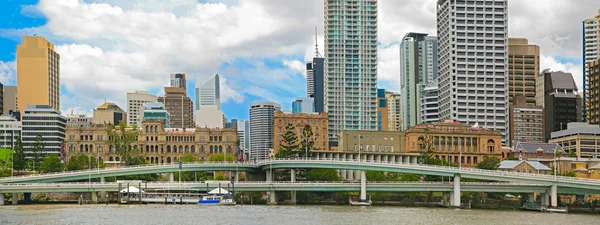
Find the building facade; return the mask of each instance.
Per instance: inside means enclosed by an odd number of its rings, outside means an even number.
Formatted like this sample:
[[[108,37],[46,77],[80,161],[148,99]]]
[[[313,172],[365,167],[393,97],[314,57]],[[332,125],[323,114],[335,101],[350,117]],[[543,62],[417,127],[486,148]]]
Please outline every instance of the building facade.
[[[420,33],[409,33],[404,36],[400,45],[400,81],[402,101],[404,108],[402,113],[403,127],[402,131],[407,129],[407,128],[421,123],[421,93],[426,86],[437,79],[437,38]]]
[[[201,160],[208,161],[211,155],[228,153],[233,155],[237,154],[237,133],[235,129],[217,129],[197,128],[193,129],[177,128],[165,128],[162,120],[154,120],[150,119],[142,122],[139,128],[139,133],[137,141],[133,143],[131,147],[139,150],[140,156],[144,158],[150,163],[173,163],[178,161],[184,154],[192,154]],[[65,142],[65,151],[67,160],[76,155],[83,154],[96,157],[101,161],[109,165],[119,164],[123,161],[117,153],[115,147],[111,145],[109,134],[105,125],[97,125],[90,127],[75,127],[67,129],[67,138]]]
[[[371,152],[388,153],[397,153],[404,152],[403,149],[404,138],[403,133],[394,131],[357,131],[349,130],[344,132],[343,130],[340,139],[339,151],[345,152],[352,151],[367,153]]]
[[[536,105],[536,78],[540,72],[540,46],[528,44],[528,39],[522,38],[509,38],[508,41],[509,85],[509,103],[512,104],[514,99],[517,95],[525,96],[527,105]]]
[[[165,128],[169,128],[170,122],[170,116],[169,112],[165,109],[164,104],[159,102],[146,102],[148,103],[144,103],[144,107],[143,120],[159,120],[164,121],[164,126]]]
[[[93,122],[93,118],[83,114],[71,114],[66,117],[67,121],[66,126],[69,127],[87,127],[92,126]]]
[[[598,10],[598,14],[593,17],[595,18],[586,19],[582,21],[583,37],[583,66],[584,70],[583,83],[583,102],[590,103],[587,98],[588,92],[588,80],[592,78],[589,73],[588,64],[599,59],[600,59],[600,10]],[[587,114],[587,104],[582,104],[584,108],[582,109],[584,119],[587,119],[586,112]]]
[[[515,102],[510,106],[510,114],[509,118],[510,126],[510,143],[512,147],[517,143],[521,142],[530,143],[544,143],[544,131],[543,108],[540,106],[536,106],[530,102],[527,102],[528,98],[524,96],[515,96],[513,101]]]
[[[551,133],[566,128],[567,124],[573,122],[577,122],[580,117],[577,114],[578,99],[577,98],[577,90],[578,90],[572,75],[570,73],[558,72],[548,72],[543,75],[544,79],[544,134],[544,140],[547,141],[551,139]]]
[[[303,113],[310,114],[315,112],[314,107],[314,99],[312,98],[297,98],[296,100],[292,102],[292,113]]]
[[[476,123],[484,127],[501,131],[503,136],[502,144],[509,145],[509,130],[507,121],[509,108],[508,103],[508,17],[507,0],[489,0],[477,1],[478,7],[474,1],[439,0],[437,5],[438,60],[440,120],[457,120],[462,123],[472,125]]]
[[[121,120],[127,124],[127,113],[120,108],[119,106],[114,103],[110,102],[105,102],[93,111],[93,124],[110,124],[117,125]]]
[[[220,83],[218,73],[213,75],[201,76],[197,78],[196,83],[196,109],[197,110],[201,109],[205,105],[213,106],[217,106],[217,109],[220,109]]]
[[[325,110],[329,115],[329,133],[331,141],[337,141],[338,135],[341,130],[377,130],[377,37],[378,33],[377,24],[378,18],[377,13],[378,7],[377,0],[349,1],[337,0],[324,1],[325,7],[324,13],[325,27],[325,57],[326,61],[324,69],[325,73],[324,85],[325,95]]]
[[[420,112],[420,124],[425,123],[430,123],[439,122],[439,113],[438,90],[437,81],[433,81],[433,82],[423,89],[420,94],[421,95]]]
[[[11,110],[13,111],[17,111],[18,110],[17,103],[17,86],[4,86],[3,89],[3,108],[2,115],[9,115]]]
[[[128,126],[135,124],[138,126],[140,126],[143,119],[144,111],[144,104],[148,102],[157,102],[157,96],[150,94],[146,91],[136,91],[127,93],[127,114],[128,112],[127,122]]]
[[[242,150],[246,150],[250,148],[249,124],[248,120],[239,120],[237,125],[237,129],[238,135],[240,142],[240,149]]]
[[[386,96],[386,92],[385,89],[378,89],[377,96],[377,130],[379,131],[386,130],[387,132],[389,125],[389,120],[388,122],[389,117],[388,110],[388,104]]]
[[[586,121],[591,124],[600,124],[600,59],[587,63],[587,114],[586,112],[587,119]]]
[[[295,114],[278,111],[274,113],[274,134],[273,138],[274,142],[274,152],[278,151],[283,142],[283,137],[287,131],[286,126],[291,123],[294,127],[293,131],[298,138],[296,144],[300,146],[302,142],[307,140],[302,134],[303,130],[306,125],[310,126],[313,134],[312,139],[314,142],[314,149],[308,149],[308,151],[317,150],[326,150],[329,148],[328,143],[328,113],[309,114],[301,113]]]
[[[567,124],[565,129],[557,131],[551,133],[551,139],[547,142],[552,143],[556,143],[562,146],[565,151],[569,153],[574,152],[578,158],[599,158],[600,150],[600,125],[591,125],[584,122],[573,122]]]
[[[66,119],[59,111],[48,105],[28,105],[26,108],[22,117],[22,143],[25,152],[31,152],[31,149],[34,148],[34,143],[38,140],[42,141],[44,146],[43,151],[44,154],[60,154],[65,139]],[[38,139],[38,134],[41,139]]]
[[[13,149],[18,137],[21,136],[22,128],[22,123],[16,119],[12,117],[8,116],[0,116],[0,148],[4,148]]]
[[[60,55],[54,51],[54,45],[43,37],[39,36],[23,36],[22,39],[23,42],[17,46],[17,53],[16,57],[17,65],[17,82],[19,87],[17,90],[18,101],[19,101],[18,109],[22,114],[28,105],[48,105],[54,109],[60,110]]]
[[[226,122],[226,118],[224,114],[217,106],[213,105],[205,105],[200,109],[196,111],[196,118],[195,123],[196,127],[211,128],[223,128]]]
[[[170,86],[173,87],[181,87],[185,89],[187,89],[186,75],[182,73],[173,73],[175,74],[170,74]]]
[[[281,110],[281,106],[279,104],[271,102],[257,102],[250,105],[249,113],[250,123],[249,121],[250,135],[250,150],[249,155],[250,159],[259,160],[263,160],[268,158],[270,149],[274,149],[274,143],[273,139],[274,135],[274,116],[275,112]]]
[[[401,129],[401,97],[399,93],[391,92],[386,92],[386,99],[388,107],[388,131],[400,131]]]
[[[320,57],[320,55],[318,55],[313,58],[313,61],[306,63],[307,83],[307,98],[314,98],[314,109],[316,113],[325,112],[324,105],[324,85],[325,87],[324,80],[324,58]]]
[[[194,121],[193,104],[192,100],[188,97],[184,88],[180,87],[165,87],[165,97],[158,97],[158,101],[164,104],[166,109],[170,115],[170,128],[194,128],[195,126]]]
[[[485,128],[475,127],[463,124],[457,121],[446,121],[437,123],[419,125],[409,128],[405,133],[404,151],[411,153],[421,153],[427,149],[420,149],[420,143],[429,140],[434,149],[434,157],[442,159],[454,164],[469,167],[473,167],[483,160],[484,156],[495,157],[502,159],[506,157],[507,152],[503,152],[502,145],[502,136],[500,131]]]
[[[553,160],[557,156],[567,156],[567,152],[557,143],[540,143],[538,142],[534,143],[520,142],[516,142],[512,147],[510,152],[508,153],[508,157],[512,157],[516,158],[520,160],[536,160],[541,161],[542,159],[546,159]]]

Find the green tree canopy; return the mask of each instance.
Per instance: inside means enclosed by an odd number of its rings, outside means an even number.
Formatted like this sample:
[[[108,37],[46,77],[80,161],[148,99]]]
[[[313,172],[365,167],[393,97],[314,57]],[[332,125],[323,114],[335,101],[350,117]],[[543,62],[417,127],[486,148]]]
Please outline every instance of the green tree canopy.
[[[420,136],[418,139],[418,150],[421,156],[422,163],[425,164],[433,164],[432,161],[434,159],[433,155],[435,151],[435,148],[433,143],[433,139],[430,133],[428,128],[424,128],[424,135]]]
[[[306,180],[309,181],[339,181],[340,179],[338,173],[335,169],[310,169],[306,171]]]
[[[198,162],[201,160],[193,154],[192,153],[188,153],[184,155],[179,158],[183,163]]]
[[[38,135],[36,135],[35,141],[31,149],[30,156],[34,165],[32,166],[36,167],[37,164],[37,168],[40,173],[42,171],[39,169],[39,165],[41,164],[45,157],[44,151],[45,147],[42,137],[39,133]]]
[[[135,151],[131,148],[132,144],[138,140],[139,133],[139,129],[136,124],[129,126],[123,121],[121,120],[117,126],[112,125],[108,126],[107,131],[109,138],[109,144],[115,147],[117,153],[120,157],[122,162],[123,162],[127,165],[131,164],[127,162],[135,158],[139,154],[139,150]],[[139,163],[139,161],[135,163]]]
[[[311,151],[314,150],[318,150],[314,148],[315,141],[311,126],[307,124],[308,125],[305,125],[302,131],[300,145],[301,143],[300,149],[298,149],[299,153],[299,157],[302,158],[307,157],[306,153],[307,155],[308,153],[308,157],[312,157]]]
[[[42,162],[39,167],[39,171],[42,173],[47,173],[58,172],[63,171],[64,167],[63,163],[62,163],[60,158],[55,154],[51,154],[51,155],[45,158]]]
[[[67,170],[72,171],[77,170],[94,169],[98,168],[98,161],[93,156],[81,155],[77,155],[70,158],[66,165]],[[105,165],[101,162],[99,167],[104,169]]]
[[[519,158],[512,156],[510,157],[508,157],[504,160],[510,160],[515,161],[519,160]]]
[[[295,132],[295,128],[293,124],[292,123],[288,123],[285,128],[285,132],[282,138],[282,142],[279,147],[275,156],[277,158],[284,158],[295,157],[297,156],[296,152],[298,148],[298,138]]]
[[[14,146],[13,151],[14,149],[13,158],[13,169],[17,171],[20,171],[26,168],[27,164],[26,155],[23,146],[21,136],[19,136]]]
[[[491,157],[485,156],[483,160],[484,161],[479,162],[476,167],[480,169],[494,170],[498,169],[498,168],[500,164],[500,159],[496,157]]]
[[[214,154],[209,157],[209,161],[216,162],[222,162],[224,157],[224,154]],[[234,162],[236,159],[234,155],[230,154],[225,154],[226,160],[228,162]]]

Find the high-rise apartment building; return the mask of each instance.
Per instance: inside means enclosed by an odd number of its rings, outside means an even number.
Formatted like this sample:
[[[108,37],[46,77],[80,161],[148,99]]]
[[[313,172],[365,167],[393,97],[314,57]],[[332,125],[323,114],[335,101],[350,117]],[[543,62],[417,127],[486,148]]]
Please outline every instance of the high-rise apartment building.
[[[146,91],[136,91],[127,93],[127,107],[128,115],[127,122],[128,126],[135,124],[138,126],[140,126],[143,119],[144,111],[144,104],[148,102],[157,102],[157,96],[150,94]]]
[[[591,124],[600,124],[600,58],[587,64],[588,68],[587,69],[588,76],[587,83],[588,87],[587,90],[588,94],[587,97],[588,101],[587,110],[587,122]]]
[[[377,0],[348,1],[344,0],[326,0],[325,5],[325,57],[326,61],[324,69],[325,73],[324,86],[325,111],[329,113],[329,140],[336,142],[340,130],[377,130],[377,33],[378,9]]]
[[[387,131],[389,126],[388,115],[389,115],[388,110],[388,104],[386,96],[386,90],[384,89],[378,89],[377,96],[377,130],[380,131]]]
[[[158,102],[163,103],[166,109],[170,115],[170,121],[169,128],[195,128],[193,110],[193,104],[192,100],[188,97],[186,93],[186,89],[182,87],[164,87],[165,97],[158,97]]]
[[[590,103],[587,97],[588,93],[588,80],[590,79],[590,75],[588,72],[588,64],[600,58],[600,10],[598,10],[598,14],[593,18],[587,19],[582,22],[583,36],[584,41],[583,46],[583,53],[584,57],[583,62],[584,73],[583,80],[583,102]],[[586,104],[582,104],[583,108],[582,111],[584,120],[587,118],[586,113],[587,115]]]
[[[186,75],[182,73],[173,73],[175,74],[170,74],[170,86],[173,87],[181,87],[187,89],[186,80]]]
[[[59,111],[48,105],[28,105],[25,109],[22,115],[22,139],[23,147],[25,152],[30,152],[34,145],[37,140],[44,142],[43,154],[56,154],[60,153],[65,140],[66,119]]]
[[[17,46],[17,74],[19,110],[23,114],[27,105],[48,105],[54,109],[60,110],[60,55],[54,51],[54,45],[43,37],[39,36],[22,36],[23,42]]]
[[[197,78],[196,83],[196,105],[195,109],[198,110],[202,108],[202,106],[206,105],[217,106],[218,109],[220,109],[220,86],[219,77],[218,73],[213,75],[201,76]]]
[[[573,74],[561,72],[548,72],[543,75],[544,79],[544,102],[545,100],[543,114],[544,112],[544,141],[549,141],[551,137],[551,133],[560,130],[566,129],[568,123],[577,122],[581,115],[578,115],[578,111],[577,108],[580,101],[577,96],[577,92],[578,90],[572,75]]]
[[[399,93],[393,92],[386,92],[386,96],[388,108],[388,131],[400,131],[401,129],[401,97]]]
[[[292,113],[306,113],[308,114],[313,113],[315,112],[314,107],[314,99],[312,98],[298,98],[293,102],[292,103]]]
[[[508,19],[507,0],[480,0],[476,1],[456,0],[439,0],[437,4],[438,61],[440,120],[456,120],[466,124],[472,125],[476,123],[480,126],[501,131],[503,138],[503,145],[508,146],[509,137],[507,120],[508,115]]]
[[[409,33],[404,36],[400,45],[400,80],[403,110],[402,115],[403,124],[402,128],[405,130],[410,127],[421,123],[420,109],[421,107],[421,92],[427,85],[437,79],[437,38],[428,36],[421,33]]]
[[[522,38],[509,38],[508,41],[509,85],[509,101],[511,105],[515,96],[525,96],[526,104],[531,105],[536,105],[536,79],[540,72],[540,46],[528,44],[528,39]]]
[[[420,110],[420,123],[432,123],[439,122],[439,113],[438,90],[438,85],[437,81],[433,81],[433,82],[423,89],[420,94],[421,95]]]
[[[510,106],[509,118],[510,126],[510,146],[514,146],[518,143],[544,143],[544,132],[543,109],[541,106],[536,106],[526,101],[530,100],[526,96],[516,95],[513,100],[514,101]]]
[[[249,124],[248,120],[239,120],[237,123],[237,129],[238,135],[240,142],[240,149],[245,150],[250,148]]]
[[[249,109],[250,127],[250,159],[263,160],[268,158],[271,149],[273,149],[274,121],[274,112],[281,110],[281,106],[279,104],[271,102],[257,102],[251,104]]]
[[[127,113],[120,108],[119,106],[114,103],[110,102],[106,102],[93,110],[93,120],[92,118],[94,124],[103,125],[109,125],[107,124],[118,125],[122,121],[127,123]]]
[[[17,111],[18,110],[17,105],[17,86],[4,86],[3,91],[3,108],[2,115],[9,115],[11,110],[13,111]]]

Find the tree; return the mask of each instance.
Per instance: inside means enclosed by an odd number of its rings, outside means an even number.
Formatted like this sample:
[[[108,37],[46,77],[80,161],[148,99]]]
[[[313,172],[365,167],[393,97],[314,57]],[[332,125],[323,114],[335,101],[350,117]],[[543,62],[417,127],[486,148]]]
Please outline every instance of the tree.
[[[44,159],[44,151],[45,145],[43,141],[42,137],[39,133],[35,138],[35,142],[33,144],[30,155],[32,160],[33,166],[34,168],[37,164],[39,168],[39,166]],[[40,169],[37,170],[40,171]]]
[[[282,138],[282,143],[277,151],[276,155],[274,156],[277,158],[286,158],[294,156],[298,156],[295,154],[298,148],[298,143],[297,145],[298,138],[295,132],[295,128],[293,124],[292,123],[288,123],[285,128],[285,132]]]
[[[39,168],[40,173],[45,173],[58,172],[63,171],[64,167],[63,163],[62,163],[60,158],[55,154],[53,154],[48,157],[45,158],[40,165]]]
[[[23,146],[21,136],[19,136],[14,146],[13,151],[14,149],[13,156],[13,169],[19,172],[24,169],[26,168],[27,161],[25,157],[26,157]]]
[[[202,181],[206,180],[206,174],[203,172],[181,172],[181,180],[184,181],[193,181],[198,180]],[[194,155],[195,154],[189,153],[184,155],[179,158],[183,163],[187,163],[198,162],[201,160]],[[179,173],[174,173],[174,178],[175,180],[179,180]],[[222,160],[222,155],[221,157],[221,162]]]
[[[577,157],[577,155],[575,151],[571,151],[568,153],[568,157],[573,157],[573,158]]]
[[[334,169],[311,169],[306,172],[306,180],[309,181],[339,181],[339,176],[336,170]]]
[[[432,164],[433,156],[435,149],[433,142],[433,139],[430,133],[428,128],[425,128],[424,131],[424,135],[423,135],[419,137],[418,145],[418,150],[421,156],[422,163],[425,164]]]
[[[299,153],[299,156],[302,158],[307,157],[311,157],[312,156],[311,152],[312,150],[316,150],[314,147],[315,142],[311,126],[307,124],[308,125],[305,125],[302,131],[301,138],[302,138],[301,145],[300,149],[298,149]]]
[[[123,163],[128,164],[127,160],[128,161],[135,157],[138,152],[134,151],[131,147],[132,144],[138,140],[139,133],[139,129],[136,124],[128,127],[124,121],[120,120],[118,126],[111,125],[107,128],[107,132],[109,137],[109,144],[114,147],[117,153],[120,157]]]
[[[224,157],[224,154],[214,154],[209,157],[209,161],[214,162],[222,162]],[[228,162],[234,162],[236,158],[231,154],[225,154],[226,160]]]
[[[102,164],[101,162],[99,167],[97,161],[93,156],[81,155],[77,155],[72,157],[71,157],[67,163],[66,164],[66,169],[70,171],[79,170],[90,169],[94,169],[99,168],[97,167],[104,168],[105,167],[103,163]]]
[[[500,163],[500,159],[496,157],[492,157],[484,156],[484,160],[479,163],[478,163],[476,167],[480,169],[495,170],[499,167]]]
[[[507,158],[504,160],[509,160],[516,161],[520,159],[513,156],[512,156]]]

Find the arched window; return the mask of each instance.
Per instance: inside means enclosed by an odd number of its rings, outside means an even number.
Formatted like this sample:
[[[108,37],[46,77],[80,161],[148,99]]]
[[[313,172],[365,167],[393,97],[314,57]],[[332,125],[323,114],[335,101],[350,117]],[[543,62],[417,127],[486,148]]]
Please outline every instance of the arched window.
[[[195,153],[195,146],[192,145],[191,148],[191,153]]]
[[[149,157],[146,157],[146,161],[150,161]]]
[[[155,132],[158,133],[158,126],[156,125],[154,129]]]
[[[171,163],[171,158],[169,157],[167,157],[167,163]]]
[[[154,162],[158,164],[159,162],[159,161],[158,157],[155,157],[154,160]]]
[[[152,156],[150,159],[150,163],[154,163],[154,158]]]
[[[111,157],[109,157],[109,161],[114,161],[114,159],[111,155]]]
[[[186,145],[185,148],[185,153],[188,153],[189,151],[189,146]]]
[[[231,146],[227,146],[227,153],[232,153],[232,149]]]
[[[146,133],[149,133],[149,128],[150,127],[146,126],[145,125]]]
[[[118,156],[114,159],[117,161],[120,161],[120,158]]]
[[[213,146],[211,144],[210,149],[210,154],[213,154]]]
[[[155,152],[154,146],[152,144],[150,147],[150,152],[153,153]]]
[[[179,147],[179,153],[182,153],[183,151],[183,147],[181,144]]]
[[[80,152],[83,153],[84,149],[83,145],[80,145]]]
[[[171,146],[167,145],[167,153],[170,153],[171,151]]]
[[[204,146],[200,146],[200,153],[204,153]]]
[[[150,148],[149,145],[146,145],[146,153],[149,153]]]
[[[219,153],[223,153],[223,151],[222,146],[219,146]]]

